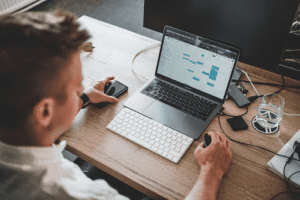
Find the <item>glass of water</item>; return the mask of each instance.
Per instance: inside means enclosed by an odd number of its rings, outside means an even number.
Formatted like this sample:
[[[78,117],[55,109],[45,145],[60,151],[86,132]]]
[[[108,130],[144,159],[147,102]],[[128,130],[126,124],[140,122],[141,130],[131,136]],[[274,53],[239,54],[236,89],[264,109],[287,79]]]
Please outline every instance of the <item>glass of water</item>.
[[[285,101],[280,95],[276,94],[267,94],[265,95],[264,95],[260,103],[256,113],[256,122],[262,127],[266,129],[271,129],[279,126],[283,116],[283,110],[285,102]]]

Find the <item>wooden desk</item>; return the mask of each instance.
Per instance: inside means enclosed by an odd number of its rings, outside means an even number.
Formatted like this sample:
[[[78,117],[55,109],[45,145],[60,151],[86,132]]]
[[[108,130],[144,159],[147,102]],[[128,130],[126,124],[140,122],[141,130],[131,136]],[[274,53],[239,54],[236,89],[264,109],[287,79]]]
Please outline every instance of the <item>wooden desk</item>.
[[[95,47],[93,54],[81,53],[84,79],[84,85],[87,86],[104,76],[112,75],[129,87],[129,92],[119,97],[119,103],[100,109],[92,105],[79,113],[70,129],[59,138],[67,141],[67,150],[68,150],[97,167],[150,196],[156,199],[184,199],[192,188],[200,172],[200,168],[196,162],[193,153],[198,144],[203,141],[203,136],[193,143],[179,163],[175,164],[128,140],[106,129],[107,124],[123,109],[123,104],[146,80],[134,74],[131,69],[132,59],[137,52],[146,47],[159,42],[114,26],[83,16],[79,20],[89,30],[93,37],[91,41]],[[287,190],[283,179],[267,169],[267,162],[273,157],[271,153],[258,149],[231,142],[233,155],[229,170],[224,176],[218,192],[218,199],[270,199],[279,192]],[[251,126],[251,121],[255,114],[259,102],[255,101],[249,108],[249,113],[243,117],[250,128],[245,131],[233,132],[226,122],[227,117],[220,117],[224,131],[234,139],[248,143],[259,145],[273,151],[278,152],[284,145],[300,128],[299,117],[284,116],[278,133],[270,136],[259,133]],[[138,73],[148,76],[154,73],[159,51],[158,47],[139,55],[134,62],[134,68]],[[281,83],[281,76],[239,62],[238,67],[247,71],[253,81],[262,81],[276,83]],[[296,89],[285,89],[280,94],[286,100],[285,113],[300,113],[300,91]],[[224,105],[226,113],[236,115],[243,113],[245,109],[239,109],[230,99]],[[256,85],[257,90],[262,94],[277,91],[276,87]],[[208,127],[205,132],[212,130],[221,131],[216,117]],[[286,85],[300,85],[300,83],[286,77]],[[256,94],[248,84],[249,96]],[[246,80],[244,74],[241,79]]]

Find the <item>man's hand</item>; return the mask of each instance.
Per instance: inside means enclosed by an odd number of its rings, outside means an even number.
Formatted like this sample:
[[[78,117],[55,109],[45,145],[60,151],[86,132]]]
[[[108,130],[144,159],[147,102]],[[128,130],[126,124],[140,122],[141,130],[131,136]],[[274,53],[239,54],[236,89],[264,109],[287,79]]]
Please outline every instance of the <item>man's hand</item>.
[[[212,131],[207,134],[212,137],[211,138],[212,140],[210,145],[205,148],[204,149],[203,142],[197,147],[194,153],[196,159],[198,163],[201,168],[201,171],[206,171],[204,172],[212,174],[211,173],[219,178],[223,178],[222,177],[226,172],[228,170],[232,155],[230,143],[228,139],[221,133],[213,131]]]
[[[114,97],[106,95],[104,92],[104,87],[112,82],[110,81],[114,79],[114,77],[106,77],[96,83],[92,88],[88,89],[86,93],[89,98],[91,102],[92,103],[96,104],[97,103],[105,102],[116,103],[118,102],[118,99]]]
[[[209,146],[204,149],[203,142],[197,147],[194,153],[196,159],[201,169],[200,175],[196,183],[186,198],[186,200],[216,200],[217,192],[223,176],[226,172],[228,170],[232,155],[230,143],[224,135],[218,132],[213,132],[208,133],[212,140]]]

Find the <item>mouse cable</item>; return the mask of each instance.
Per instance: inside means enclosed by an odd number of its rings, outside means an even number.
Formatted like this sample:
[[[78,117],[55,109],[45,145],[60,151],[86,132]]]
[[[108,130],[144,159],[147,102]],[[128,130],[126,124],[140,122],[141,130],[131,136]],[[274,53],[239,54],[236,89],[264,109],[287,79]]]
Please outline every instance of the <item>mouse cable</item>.
[[[290,157],[283,155],[277,153],[262,147],[255,145],[244,143],[233,139],[226,134],[222,127],[220,119],[220,114],[218,114],[218,120],[220,128],[222,131],[230,140],[240,144],[246,145],[254,147],[257,147],[264,150],[272,153],[279,156],[289,158],[291,160],[295,160],[299,162],[300,162],[300,160],[294,158],[290,156]],[[290,192],[294,197],[293,192],[291,192],[289,186],[287,182],[286,183],[289,191],[282,192],[276,195],[275,197],[283,193],[285,193]],[[298,172],[296,172],[290,176],[288,180],[292,177],[291,176],[299,172],[300,172],[299,170]],[[284,176],[286,182],[285,171],[285,167],[284,169]],[[274,198],[273,196],[272,200]],[[287,165],[287,162],[286,163]]]
[[[248,106],[245,108],[247,109],[245,113],[242,114],[237,116],[233,116],[225,113],[222,111],[226,108],[222,107],[221,110],[217,113],[220,115],[224,115],[230,117],[241,117],[247,114],[248,112]]]
[[[145,79],[148,80],[149,80],[149,78],[142,75],[136,72],[133,68],[133,64],[136,57],[140,54],[146,51],[156,47],[161,46],[161,43],[157,43],[157,44],[152,45],[145,48],[139,51],[134,57],[132,61],[131,69],[136,75],[140,76]]]

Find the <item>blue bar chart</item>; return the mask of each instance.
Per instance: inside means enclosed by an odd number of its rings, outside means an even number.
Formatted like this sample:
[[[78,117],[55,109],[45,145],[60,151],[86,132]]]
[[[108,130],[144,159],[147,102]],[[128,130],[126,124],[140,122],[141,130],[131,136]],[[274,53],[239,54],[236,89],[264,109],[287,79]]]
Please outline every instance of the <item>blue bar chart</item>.
[[[203,71],[202,70],[202,74],[209,76],[209,80],[210,79],[214,81],[216,81],[216,79],[218,74],[219,68],[220,67],[212,66],[210,73]],[[207,86],[208,85],[212,87],[214,87],[214,84],[207,82]]]

